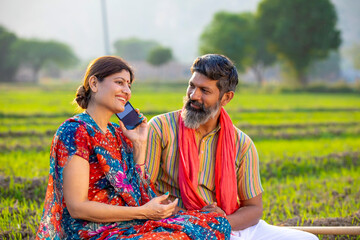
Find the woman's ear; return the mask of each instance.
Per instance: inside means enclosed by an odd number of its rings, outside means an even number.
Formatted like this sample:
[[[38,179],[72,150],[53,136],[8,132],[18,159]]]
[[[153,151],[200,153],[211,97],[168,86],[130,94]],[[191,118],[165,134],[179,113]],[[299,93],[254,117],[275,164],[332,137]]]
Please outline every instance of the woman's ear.
[[[96,75],[95,77],[94,75],[90,77],[89,80],[89,86],[92,91],[92,92],[96,93],[98,89],[98,81],[96,77]]]
[[[226,105],[231,101],[234,96],[234,92],[233,91],[229,91],[225,93],[224,93],[221,99],[221,106],[225,106]]]

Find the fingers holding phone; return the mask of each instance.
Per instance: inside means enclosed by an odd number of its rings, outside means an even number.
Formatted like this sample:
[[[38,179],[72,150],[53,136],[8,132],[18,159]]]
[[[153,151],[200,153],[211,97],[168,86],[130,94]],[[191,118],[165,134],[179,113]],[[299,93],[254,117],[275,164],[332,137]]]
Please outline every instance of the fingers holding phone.
[[[125,107],[124,111],[116,114],[120,121],[119,122],[120,127],[126,137],[130,139],[133,143],[138,142],[143,143],[141,142],[146,142],[146,141],[148,130],[147,118],[141,113],[140,113],[139,109],[134,109],[134,108],[130,103],[130,102],[125,103]]]
[[[143,122],[143,120],[140,116],[139,118],[140,112],[138,109],[134,109],[134,107],[129,103],[131,102],[127,102],[125,105],[124,111],[119,113],[116,113],[116,115],[122,122],[126,128],[126,129],[130,130],[134,129]]]
[[[138,114],[139,118],[142,119],[142,123],[147,123],[147,118],[141,113],[139,109],[136,108],[135,110]]]

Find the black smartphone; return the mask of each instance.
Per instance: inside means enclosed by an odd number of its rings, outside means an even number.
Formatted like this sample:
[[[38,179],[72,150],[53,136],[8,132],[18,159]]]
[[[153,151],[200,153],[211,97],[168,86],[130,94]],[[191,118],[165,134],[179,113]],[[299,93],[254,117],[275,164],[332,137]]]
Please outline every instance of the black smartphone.
[[[127,102],[125,105],[125,108],[123,112],[117,113],[116,114],[117,117],[124,123],[125,127],[129,130],[131,130],[135,128],[140,124],[141,124],[143,119],[140,118],[138,114],[130,103],[131,102]]]

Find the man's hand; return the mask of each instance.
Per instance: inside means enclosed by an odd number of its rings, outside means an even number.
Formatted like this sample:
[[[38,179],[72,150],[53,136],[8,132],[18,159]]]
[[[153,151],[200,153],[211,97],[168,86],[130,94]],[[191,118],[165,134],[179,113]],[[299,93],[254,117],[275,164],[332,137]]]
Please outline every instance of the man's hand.
[[[186,210],[178,206],[175,206],[175,208],[172,214],[173,215],[177,214],[180,210],[185,211],[186,211]],[[169,204],[173,202],[169,199],[166,199],[162,201],[161,204]]]
[[[226,216],[226,213],[219,207],[218,207],[216,202],[213,202],[213,203],[202,208],[201,211],[214,212],[218,213],[224,216]]]
[[[185,212],[187,210],[178,206],[176,206],[174,212],[173,213],[174,215],[178,213],[180,210]]]

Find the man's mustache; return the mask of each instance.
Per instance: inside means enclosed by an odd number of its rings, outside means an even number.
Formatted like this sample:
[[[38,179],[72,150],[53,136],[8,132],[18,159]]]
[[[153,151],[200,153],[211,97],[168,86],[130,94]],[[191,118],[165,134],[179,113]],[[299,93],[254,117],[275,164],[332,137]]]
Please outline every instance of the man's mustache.
[[[187,102],[187,104],[186,104],[188,108],[192,109],[190,110],[196,110],[192,108],[190,104],[194,105],[200,108],[201,109],[196,109],[197,111],[202,110],[204,110],[204,104],[197,102],[199,101],[189,99]]]

